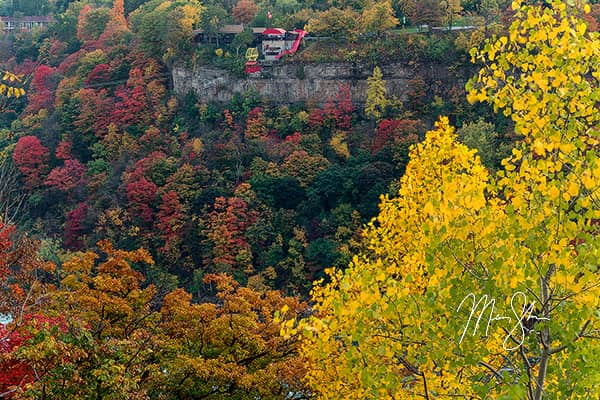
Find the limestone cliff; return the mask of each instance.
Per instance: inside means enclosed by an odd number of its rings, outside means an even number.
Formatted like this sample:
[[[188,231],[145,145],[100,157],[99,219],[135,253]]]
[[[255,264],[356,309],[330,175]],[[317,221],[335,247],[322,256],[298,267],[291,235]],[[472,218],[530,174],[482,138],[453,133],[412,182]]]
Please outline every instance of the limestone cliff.
[[[373,73],[371,68],[351,63],[335,63],[303,64],[295,63],[293,64],[282,64],[264,68],[260,73],[250,75],[244,78],[237,77],[225,70],[210,66],[197,66],[192,69],[177,66],[173,70],[173,81],[175,92],[182,96],[192,89],[202,102],[214,101],[219,102],[229,101],[235,93],[244,93],[251,89],[275,103],[293,103],[303,101],[311,101],[322,104],[329,97],[334,98],[340,85],[345,84],[350,85],[352,100],[356,103],[362,103],[366,100],[367,78]],[[405,100],[408,82],[415,74],[407,65],[398,63],[381,66],[386,82],[388,95]]]

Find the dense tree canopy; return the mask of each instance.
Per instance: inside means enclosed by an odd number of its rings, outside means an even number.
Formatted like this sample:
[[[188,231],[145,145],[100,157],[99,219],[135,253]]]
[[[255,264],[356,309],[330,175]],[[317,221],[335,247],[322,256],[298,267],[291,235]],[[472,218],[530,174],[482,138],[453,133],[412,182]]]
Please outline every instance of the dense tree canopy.
[[[51,9],[54,21],[49,28],[7,32],[0,40],[0,285],[0,398],[226,399],[384,398],[594,398],[597,394],[598,333],[597,186],[598,67],[597,6],[588,13],[557,2],[505,12],[506,1],[428,1],[165,0],[33,1],[41,11]],[[172,66],[226,70],[243,85],[266,82],[273,72],[302,82],[308,69],[329,68],[341,61],[348,72],[326,86],[327,95],[291,105],[251,90],[221,102],[172,89]],[[246,48],[260,45],[252,27],[306,28],[315,40],[305,40],[297,53],[247,80],[243,79]],[[473,56],[478,67],[468,65],[468,49],[506,28],[504,37],[491,39]],[[26,1],[0,2],[0,8],[18,16]],[[241,34],[222,34],[221,27],[238,22],[245,24]],[[433,29],[453,22],[480,27],[455,31]],[[315,287],[309,308],[304,302],[313,283],[324,277],[325,286]],[[469,83],[468,103],[463,84],[476,68],[483,71]],[[210,81],[220,97],[223,84]]]
[[[244,399],[263,398],[278,399],[291,390],[301,394],[300,378],[302,367],[295,353],[295,341],[278,337],[279,324],[274,321],[275,313],[283,307],[288,308],[287,315],[298,315],[306,306],[294,298],[284,297],[277,291],[257,292],[242,287],[227,275],[206,275],[204,282],[215,289],[215,301],[198,304],[191,303],[191,295],[180,288],[159,297],[155,285],[143,285],[143,275],[131,267],[135,265],[151,265],[153,261],[146,250],[125,251],[114,248],[107,240],[97,245],[103,255],[90,251],[73,254],[58,267],[60,283],[55,287],[49,287],[44,297],[27,298],[23,304],[16,303],[28,314],[10,324],[7,329],[0,323],[0,393],[12,393],[11,398],[32,399],[47,396],[58,399],[72,399],[109,396],[113,398],[188,398],[198,396],[213,399],[237,398]],[[0,254],[5,256],[11,244],[5,237],[7,230],[0,226]],[[20,267],[31,268],[32,261],[16,254]],[[27,289],[27,283],[12,275],[12,284]],[[3,286],[6,275],[0,270]],[[7,311],[2,301],[0,311]],[[12,296],[16,300],[26,298]]]
[[[172,287],[180,285],[196,295],[203,274],[226,271],[255,289],[269,287],[305,295],[314,277],[321,275],[328,264],[344,265],[349,257],[347,240],[359,235],[360,227],[376,214],[378,196],[391,190],[389,184],[405,170],[409,144],[420,140],[438,113],[447,112],[465,123],[491,116],[490,109],[466,104],[459,81],[449,77],[470,74],[463,65],[464,52],[453,52],[454,35],[399,34],[392,30],[401,14],[398,2],[367,1],[296,2],[191,1],[50,1],[54,21],[48,29],[6,34],[0,44],[7,54],[1,67],[22,77],[22,82],[2,81],[28,90],[26,96],[0,97],[0,153],[19,193],[11,196],[20,204],[20,227],[34,237],[52,241],[53,251],[94,249],[97,242],[109,238],[125,249],[147,248],[157,263],[148,279],[159,286]],[[189,93],[175,94],[171,87],[171,67],[209,64],[241,75],[246,48],[258,45],[251,27],[267,26],[301,29],[307,22],[323,40],[305,42],[291,61],[297,79],[303,79],[305,62],[335,60],[351,63],[353,74],[361,74],[363,66],[385,64],[397,58],[411,65],[442,58],[449,61],[433,73],[423,68],[414,68],[414,79],[407,80],[407,96],[399,99],[385,93],[383,77],[371,81],[366,119],[356,85],[339,82],[332,95],[302,104],[280,104],[250,91],[219,104]],[[246,29],[234,37],[218,32],[223,25],[236,23],[236,14]],[[493,120],[500,138],[509,138],[506,124]]]
[[[193,28],[200,20],[203,7],[197,0],[183,0],[171,1],[153,0],[145,3],[129,16],[133,31],[137,33],[141,40],[143,49],[150,55],[171,60],[174,56],[179,55],[190,46]]]

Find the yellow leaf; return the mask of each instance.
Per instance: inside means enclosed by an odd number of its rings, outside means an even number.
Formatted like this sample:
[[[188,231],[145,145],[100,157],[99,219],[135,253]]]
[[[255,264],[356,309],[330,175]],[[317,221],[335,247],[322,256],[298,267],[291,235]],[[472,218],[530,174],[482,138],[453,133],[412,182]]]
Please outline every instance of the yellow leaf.
[[[545,154],[546,153],[546,149],[544,144],[542,141],[538,140],[536,140],[533,144],[533,149],[535,153],[536,154],[541,156]]]
[[[556,186],[551,186],[548,192],[549,196],[551,200],[555,200],[559,196],[560,192]]]
[[[423,208],[423,212],[426,214],[431,215],[435,212],[435,210],[431,202],[427,202]]]
[[[594,188],[596,184],[594,180],[591,176],[591,174],[587,173],[589,174],[584,174],[582,177],[582,181],[586,189],[590,190]]]
[[[575,181],[571,181],[569,184],[567,192],[573,197],[577,196],[579,192],[579,184],[576,182]]]

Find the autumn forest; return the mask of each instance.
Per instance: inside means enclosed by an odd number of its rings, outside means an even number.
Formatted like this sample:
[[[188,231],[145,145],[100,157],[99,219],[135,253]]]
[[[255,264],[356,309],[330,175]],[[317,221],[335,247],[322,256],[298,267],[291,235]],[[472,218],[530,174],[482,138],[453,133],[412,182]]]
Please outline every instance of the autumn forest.
[[[0,353],[0,399],[237,399],[241,400],[366,399],[599,399],[600,388],[600,2],[580,0],[517,1],[487,0],[0,0]],[[294,80],[305,81],[304,66],[345,65],[369,70],[369,77],[341,77],[334,94],[290,103],[251,88],[223,101],[174,90],[173,69],[201,66],[224,72],[241,82],[272,78],[272,68],[295,68]],[[302,32],[300,46],[266,61],[267,28],[287,41],[291,32]],[[390,65],[400,65],[408,73],[400,89],[387,81]]]

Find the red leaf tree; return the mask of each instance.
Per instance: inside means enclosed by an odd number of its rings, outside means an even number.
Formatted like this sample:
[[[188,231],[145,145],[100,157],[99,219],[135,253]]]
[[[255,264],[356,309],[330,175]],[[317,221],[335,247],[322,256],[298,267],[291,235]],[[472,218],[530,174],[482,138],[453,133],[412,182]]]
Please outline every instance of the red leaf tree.
[[[422,131],[422,122],[418,120],[395,120],[385,119],[380,122],[371,146],[371,151],[373,155],[384,147],[393,143],[402,144],[413,143],[417,141],[419,133]]]
[[[143,59],[138,61],[143,66],[137,66],[129,71],[129,77],[126,84],[117,88],[115,92],[117,98],[112,117],[112,121],[117,126],[124,128],[128,126],[139,125],[145,128],[151,125],[156,119],[158,113],[166,111],[161,103],[166,92],[165,86],[158,78],[159,67],[153,61]]]
[[[30,366],[25,363],[10,359],[6,360],[2,360],[3,356],[9,355],[17,349],[25,342],[26,338],[17,331],[13,330],[9,330],[2,324],[0,324],[0,372],[0,397],[9,397],[17,388],[33,381],[33,371]]]
[[[346,84],[339,86],[339,90],[336,95],[338,114],[337,113],[336,124],[338,129],[345,130],[350,130],[352,127],[352,117],[354,110],[354,106],[351,97],[350,86]]]
[[[36,113],[42,109],[50,109],[54,103],[54,92],[58,83],[56,76],[56,68],[50,67],[46,65],[39,65],[36,69],[30,86],[30,90],[28,94],[28,99],[29,103],[27,107],[27,113]]]
[[[116,96],[121,99],[115,104],[115,109],[113,113],[113,120],[117,125],[122,127],[140,124],[149,125],[152,119],[152,115],[144,89],[140,86],[135,87],[130,89],[130,88],[121,87],[116,90]]]
[[[66,215],[66,220],[63,234],[65,247],[72,250],[81,250],[83,246],[83,241],[81,238],[84,228],[83,224],[87,213],[88,208],[85,203],[80,203],[78,207],[70,211]]]
[[[156,217],[156,227],[160,234],[160,236],[164,243],[160,250],[162,259],[169,265],[177,265],[177,260],[181,258],[180,246],[184,233],[184,229],[186,218],[186,212],[181,202],[179,197],[175,191],[171,190],[162,195],[160,207]]]
[[[324,111],[319,108],[315,108],[310,111],[309,116],[309,125],[311,129],[311,131],[319,131],[323,128],[324,122]]]
[[[105,136],[108,131],[109,125],[113,122],[112,115],[114,104],[112,97],[108,93],[106,89],[101,89],[97,91],[93,89],[81,89],[78,95],[80,102],[80,107],[79,114],[74,121],[74,125],[82,132],[88,134],[101,138]]]
[[[174,239],[180,238],[185,219],[183,208],[178,195],[175,191],[172,190],[162,195],[160,208],[157,214],[157,221],[156,225],[166,243]]]
[[[249,210],[247,202],[237,196],[228,198],[217,197],[213,209],[205,218],[203,232],[207,239],[207,243],[210,247],[207,262],[213,266],[214,270],[221,272],[247,272],[252,269],[252,258],[251,247],[245,235],[247,230],[257,220],[257,212]]]
[[[63,139],[58,145],[55,151],[55,155],[57,159],[67,160],[72,158],[72,142],[66,139]]]
[[[323,119],[325,124],[334,129],[346,131],[350,130],[352,127],[352,117],[354,110],[354,106],[351,99],[350,85],[339,85],[335,99],[329,98],[325,104],[322,114]]]
[[[88,75],[85,82],[87,86],[88,85],[98,83],[102,83],[110,81],[111,77],[111,73],[110,66],[105,63],[96,65],[93,69]]]
[[[153,182],[149,182],[145,177],[141,176],[136,180],[128,184],[126,188],[127,197],[129,204],[129,209],[133,216],[140,216],[144,222],[148,223],[152,222],[153,214],[152,206],[157,196],[157,187]]]
[[[42,315],[34,314],[36,315],[25,315],[21,324],[13,329],[9,329],[4,325],[0,323],[0,398],[10,398],[12,394],[25,385],[34,382],[36,378],[36,373],[29,363],[16,359],[12,355],[21,346],[27,343],[32,337],[32,332],[38,331],[43,328],[47,328],[58,327],[58,332],[67,333],[67,326],[63,318],[57,317],[49,317]]]
[[[25,188],[32,189],[39,187],[42,182],[42,176],[48,171],[48,166],[49,150],[43,146],[38,138],[34,136],[25,136],[20,138],[15,147],[13,154],[13,161],[24,177]]]
[[[72,159],[65,161],[64,166],[54,168],[47,177],[45,184],[49,186],[68,193],[79,186],[83,185],[85,180],[86,170],[85,166],[77,160]]]

